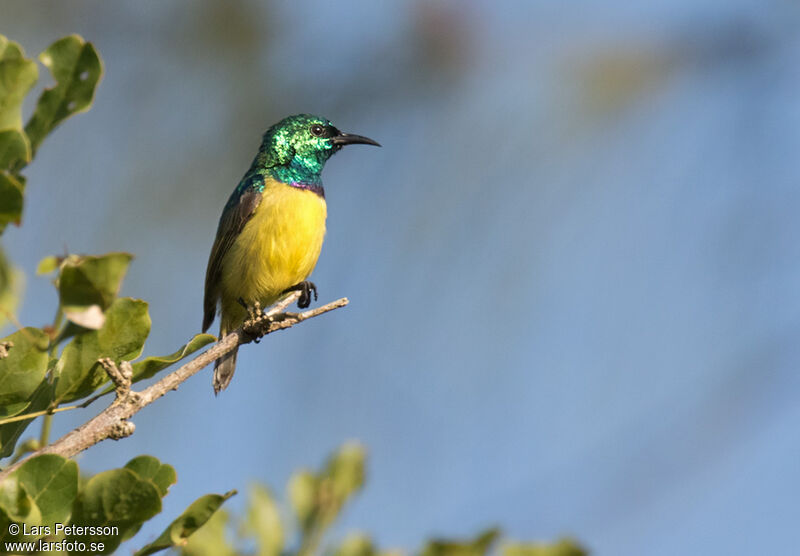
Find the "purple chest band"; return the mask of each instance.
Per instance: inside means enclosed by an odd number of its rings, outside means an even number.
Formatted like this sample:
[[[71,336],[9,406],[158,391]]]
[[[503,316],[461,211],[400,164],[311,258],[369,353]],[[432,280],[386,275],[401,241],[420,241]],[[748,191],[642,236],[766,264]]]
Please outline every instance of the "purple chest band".
[[[324,189],[322,185],[313,184],[295,183],[294,182],[287,184],[292,187],[305,190],[309,190],[323,198],[325,198]]]

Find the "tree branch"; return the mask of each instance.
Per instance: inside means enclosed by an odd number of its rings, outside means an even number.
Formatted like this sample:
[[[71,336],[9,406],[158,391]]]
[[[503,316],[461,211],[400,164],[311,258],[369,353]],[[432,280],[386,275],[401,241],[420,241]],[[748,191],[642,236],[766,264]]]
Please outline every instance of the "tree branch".
[[[0,472],[0,483],[29,458],[48,453],[71,457],[108,438],[119,439],[131,435],[136,427],[128,420],[142,409],[172,390],[176,390],[184,381],[238,346],[251,342],[273,332],[287,328],[306,320],[347,305],[348,299],[342,298],[317,308],[297,313],[283,311],[300,297],[300,292],[294,292],[271,307],[263,316],[230,333],[204,352],[144,390],[139,392],[130,389],[130,378],[124,364],[118,367],[111,361],[100,361],[115,384],[117,397],[114,402],[98,415],[53,443],[34,452],[26,458]]]

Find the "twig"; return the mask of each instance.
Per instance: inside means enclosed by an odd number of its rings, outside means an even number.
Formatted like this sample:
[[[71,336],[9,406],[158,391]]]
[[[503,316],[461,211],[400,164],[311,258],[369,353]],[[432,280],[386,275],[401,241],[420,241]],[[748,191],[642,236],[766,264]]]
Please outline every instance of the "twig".
[[[183,382],[217,359],[229,352],[237,346],[248,343],[263,336],[292,326],[303,321],[348,305],[348,298],[342,298],[323,306],[298,313],[282,312],[299,298],[301,292],[294,292],[273,307],[254,325],[244,330],[240,328],[228,334],[207,350],[141,392],[130,390],[121,395],[119,385],[117,391],[117,399],[98,415],[53,443],[38,450],[27,457],[0,472],[0,483],[29,458],[48,453],[71,457],[108,438],[118,439],[132,434],[135,426],[128,420],[139,411],[172,390],[176,390]]]
[[[49,442],[49,437],[52,426],[52,411],[47,411],[43,419],[42,423],[42,427],[40,432],[39,443],[40,446],[46,446]]]
[[[108,358],[100,358],[99,362],[115,385],[116,395],[117,399],[123,398],[130,392],[132,383],[133,371],[131,364],[127,361],[122,361],[118,367],[112,359]]]
[[[48,352],[50,359],[56,358],[59,341],[58,338],[60,334],[58,331],[64,316],[62,305],[60,303],[57,308],[52,326],[44,329],[47,333],[49,337],[49,343]],[[49,410],[45,415],[41,423],[41,428],[39,442],[39,446],[45,446],[49,444],[50,433],[52,428],[53,412]],[[47,381],[52,385],[54,377],[52,372],[48,372],[47,377]],[[58,404],[50,402],[48,409],[52,410]],[[62,333],[67,329],[64,326]]]
[[[82,405],[72,405],[74,406],[69,406],[50,409],[43,410],[25,414],[16,415],[11,417],[0,419],[0,425],[3,425],[14,422],[30,419],[41,416],[82,408]]]

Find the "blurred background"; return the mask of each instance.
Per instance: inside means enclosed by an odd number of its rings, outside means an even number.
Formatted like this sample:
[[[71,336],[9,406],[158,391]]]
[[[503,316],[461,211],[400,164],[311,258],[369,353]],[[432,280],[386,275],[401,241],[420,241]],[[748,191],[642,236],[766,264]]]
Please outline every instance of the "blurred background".
[[[793,2],[754,0],[677,0],[650,2],[403,1],[135,2],[1,0],[0,31],[34,55],[65,34],[78,33],[95,44],[107,68],[92,110],[70,120],[45,141],[30,169],[23,228],[9,227],[3,242],[8,256],[28,274],[21,321],[37,327],[52,321],[57,296],[46,278],[33,276],[37,261],[49,254],[130,251],[136,256],[121,293],[149,301],[154,326],[144,354],[168,354],[200,330],[205,266],[223,204],[253,158],[264,130],[288,113],[323,114],[344,130],[373,137],[385,148],[350,147],[331,160],[324,174],[329,209],[328,236],[314,276],[322,302],[348,295],[352,305],[242,350],[232,387],[215,399],[207,370],[135,417],[137,433],[122,443],[105,442],[81,456],[81,465],[92,473],[120,465],[143,452],[176,466],[178,477],[160,517],[145,525],[131,546],[142,546],[199,495],[265,481],[280,493],[292,469],[318,465],[347,438],[363,441],[370,453],[368,485],[337,528],[370,532],[381,546],[415,548],[429,535],[466,536],[497,523],[514,539],[552,539],[570,533],[598,555],[786,553],[795,544],[800,484],[800,295],[800,166],[795,158],[800,142],[800,8]],[[80,424],[100,407],[56,417],[53,438]]]

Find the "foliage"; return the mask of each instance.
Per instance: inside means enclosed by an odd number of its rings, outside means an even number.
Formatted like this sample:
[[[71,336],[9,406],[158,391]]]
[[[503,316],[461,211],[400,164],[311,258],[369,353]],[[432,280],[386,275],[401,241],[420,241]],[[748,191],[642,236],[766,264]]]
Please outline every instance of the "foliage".
[[[203,529],[185,543],[173,542],[183,556],[204,556],[214,554],[252,554],[256,556],[279,556],[283,554],[296,554],[300,556],[322,553],[338,556],[389,556],[404,551],[379,549],[368,535],[357,532],[348,534],[340,542],[327,545],[323,542],[325,534],[348,503],[364,486],[366,451],[358,444],[348,443],[334,453],[320,471],[301,470],[291,477],[287,486],[290,511],[283,511],[267,487],[257,484],[250,487],[245,514],[236,518],[226,511],[218,511]],[[474,538],[465,540],[435,539],[425,543],[417,553],[421,556],[482,556],[493,554],[504,556],[582,556],[587,553],[570,539],[563,539],[554,544],[501,541],[500,529],[493,528],[481,533]],[[154,545],[163,546],[166,531]],[[233,531],[240,542],[230,543]],[[147,547],[137,554],[150,554]]]
[[[0,340],[0,457],[17,459],[41,445],[35,438],[19,444],[18,440],[35,417],[91,395],[108,393],[109,378],[97,361],[104,356],[116,362],[136,360],[142,353],[151,326],[147,302],[117,295],[132,258],[128,253],[112,253],[98,256],[45,257],[36,272],[52,275],[59,302],[56,320],[51,326],[22,328]],[[134,458],[126,466],[79,480],[78,464],[51,453],[27,460],[0,484],[0,542],[43,539],[78,543],[103,542],[102,553],[111,553],[120,543],[137,532],[141,524],[160,512],[162,498],[177,478],[173,468],[148,455]],[[26,180],[21,172],[31,161],[43,140],[65,119],[89,108],[102,74],[102,63],[93,46],[74,34],[56,41],[38,57],[54,77],[55,84],[42,92],[27,123],[23,126],[22,105],[38,78],[37,62],[27,58],[19,45],[0,35],[0,234],[8,224],[21,222]],[[133,382],[149,378],[212,342],[215,337],[201,333],[170,355],[147,357],[135,363]],[[12,318],[20,292],[21,276],[0,251],[0,325]],[[202,525],[230,494],[208,495],[189,508],[170,529],[184,538]],[[85,536],[82,532],[55,531],[55,523],[116,527],[118,534]],[[14,536],[8,527],[14,522],[27,527]]]
[[[116,297],[131,255],[113,253],[101,256],[69,256],[60,260],[53,271],[60,301],[59,314],[73,318],[57,318],[53,325],[44,329],[25,328],[0,340],[11,343],[7,358],[0,360],[0,402],[3,408],[0,412],[0,457],[10,456],[19,437],[31,420],[6,422],[3,418],[27,415],[47,409],[54,410],[60,406],[86,398],[98,392],[105,394],[113,390],[106,388],[111,381],[97,360],[107,357],[117,362],[134,360],[142,354],[151,323],[146,302],[128,297]],[[198,334],[174,353],[162,356],[148,357],[134,364],[134,382],[150,377],[214,341],[214,337],[207,334]],[[49,265],[46,260],[40,267],[47,269]],[[87,316],[87,312],[95,312],[92,317]]]
[[[146,301],[118,296],[132,256],[124,252],[99,255],[48,256],[41,260],[36,274],[51,276],[59,301],[53,324],[42,327],[22,327],[0,340],[0,466],[11,464],[48,443],[49,422],[54,412],[75,408],[64,405],[83,400],[82,407],[115,390],[99,360],[106,357],[115,363],[132,362],[133,382],[148,379],[214,341],[214,336],[199,333],[170,355],[141,357],[152,325]],[[122,467],[83,477],[76,463],[51,452],[30,457],[0,482],[0,543],[46,541],[46,548],[0,545],[0,550],[26,552],[111,553],[162,510],[162,499],[177,480],[175,469],[151,456],[138,456]],[[201,496],[137,554],[146,556],[169,548],[191,556],[247,553],[251,545],[259,556],[275,556],[295,552],[301,556],[318,553],[328,530],[364,483],[365,450],[357,444],[347,444],[334,454],[320,472],[304,470],[293,475],[288,485],[291,520],[280,510],[269,489],[257,484],[250,489],[246,515],[238,521],[238,536],[250,544],[230,544],[228,538],[232,515],[220,508],[236,491]],[[90,107],[104,67],[93,45],[74,35],[59,39],[40,54],[39,60],[50,72],[56,84],[42,91],[27,123],[23,126],[22,105],[40,75],[36,62],[26,57],[20,45],[0,35],[0,236],[9,223],[21,224],[26,181],[21,172],[30,164],[43,140],[65,119]],[[499,533],[492,529],[469,541],[431,541],[419,552],[426,556],[485,555],[494,549]],[[21,291],[22,277],[0,250],[0,325],[17,322],[14,314]],[[568,540],[554,545],[504,544],[500,550],[504,556],[571,556],[585,553]],[[353,533],[331,549],[338,556],[370,556],[382,554],[368,537]],[[41,437],[18,442],[28,426],[38,417],[44,416]]]
[[[55,127],[68,117],[89,108],[102,74],[102,64],[93,46],[75,34],[58,40],[40,54],[39,59],[51,72],[56,82],[54,86],[43,91],[27,124],[22,127],[22,105],[26,96],[38,79],[38,69],[35,62],[25,57],[24,52],[18,44],[0,35],[0,208],[0,234],[9,222],[19,223],[21,219],[25,180],[19,173],[31,160],[42,141]]]
[[[67,542],[74,546],[96,546],[98,553],[110,554],[125,540],[134,535],[145,522],[161,512],[161,501],[177,478],[173,468],[150,456],[140,456],[132,460],[122,468],[106,471],[81,481],[77,463],[54,454],[44,454],[30,459],[0,484],[0,543],[25,543],[44,539],[48,542]],[[206,522],[212,513],[205,508],[192,506],[179,518],[193,523],[196,528]],[[70,529],[74,526],[95,527],[93,531]],[[15,531],[11,523],[25,525]],[[229,497],[230,493],[219,498],[220,503]]]
[[[22,277],[21,272],[11,266],[7,260],[1,248],[0,250],[0,328],[2,328],[10,316],[15,312],[18,300],[21,294]],[[0,208],[0,213],[2,213],[3,208]]]

